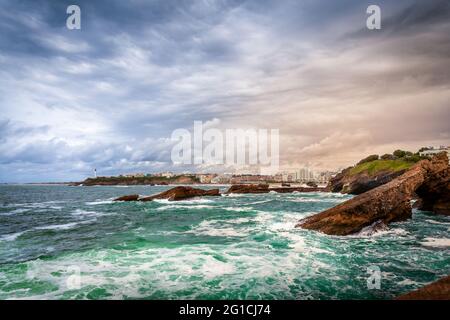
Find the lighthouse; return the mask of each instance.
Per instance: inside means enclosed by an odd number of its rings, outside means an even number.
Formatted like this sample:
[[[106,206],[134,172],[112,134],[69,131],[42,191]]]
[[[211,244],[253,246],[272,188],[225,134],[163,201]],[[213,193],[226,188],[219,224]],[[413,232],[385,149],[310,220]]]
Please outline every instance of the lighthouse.
[[[94,178],[97,178],[97,170],[98,169],[94,168]]]

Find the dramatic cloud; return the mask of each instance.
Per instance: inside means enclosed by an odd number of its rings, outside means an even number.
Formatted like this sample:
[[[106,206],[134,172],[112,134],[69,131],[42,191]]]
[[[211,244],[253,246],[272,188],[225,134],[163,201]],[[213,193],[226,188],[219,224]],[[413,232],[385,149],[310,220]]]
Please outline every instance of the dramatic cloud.
[[[450,73],[450,3],[445,0],[417,1],[378,1],[382,14],[382,30],[366,30],[366,9],[370,1],[219,0],[189,1],[21,1],[5,0],[0,3],[0,176],[0,182],[78,180],[92,174],[93,167],[105,175],[139,171],[150,172],[165,170],[206,170],[202,167],[174,167],[170,161],[171,133],[176,128],[191,128],[195,119],[220,128],[280,128],[281,165],[287,167],[308,165],[319,168],[334,169],[348,165],[368,154],[390,152],[398,148],[415,150],[424,145],[450,144]],[[81,7],[82,30],[66,29],[66,7],[75,3]]]

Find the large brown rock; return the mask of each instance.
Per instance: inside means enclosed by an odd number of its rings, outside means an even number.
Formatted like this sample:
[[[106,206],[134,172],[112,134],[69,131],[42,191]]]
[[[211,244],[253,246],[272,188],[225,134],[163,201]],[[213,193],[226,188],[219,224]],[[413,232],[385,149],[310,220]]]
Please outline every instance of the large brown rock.
[[[448,161],[446,157],[435,157],[433,159],[435,166],[439,166],[440,170],[429,170],[429,177],[416,191],[417,196],[420,198],[417,208],[421,210],[430,211],[439,214],[450,215],[450,169],[448,165]]]
[[[141,201],[145,202],[150,201],[157,199],[167,199],[170,201],[176,201],[183,200],[196,197],[209,196],[220,196],[219,189],[206,190],[183,186],[179,186],[155,195],[140,198],[138,195],[133,195],[121,197],[114,200],[115,201]]]
[[[140,201],[151,201],[157,199],[167,199],[170,201],[176,201],[183,200],[196,197],[209,196],[220,196],[219,189],[206,190],[183,186],[179,186],[168,190],[164,192],[152,196],[146,197],[141,198]]]
[[[248,184],[244,185],[232,185],[225,194],[234,194],[232,193],[239,194],[245,194],[266,193],[270,192],[269,187],[269,185],[265,184]]]
[[[114,199],[114,201],[137,201],[139,199],[139,195],[127,195],[125,196],[124,196]]]
[[[399,300],[450,300],[450,276],[441,279],[412,292],[402,295],[397,298]]]
[[[320,231],[327,234],[338,235],[346,235],[358,232],[362,229],[375,223],[380,223],[387,224],[391,222],[401,221],[411,217],[411,206],[410,202],[417,192],[428,200],[429,205],[435,206],[439,206],[442,199],[434,197],[433,192],[435,191],[434,186],[442,187],[448,179],[448,159],[446,154],[443,153],[436,156],[431,160],[422,160],[402,175],[388,183],[371,190],[353,198],[337,206],[310,217],[301,220],[297,226],[302,228]]]

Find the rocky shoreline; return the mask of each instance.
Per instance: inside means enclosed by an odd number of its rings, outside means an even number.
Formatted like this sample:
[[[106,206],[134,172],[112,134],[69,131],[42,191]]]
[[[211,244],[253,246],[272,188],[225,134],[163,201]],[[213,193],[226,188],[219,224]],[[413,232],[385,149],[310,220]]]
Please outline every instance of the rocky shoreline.
[[[373,186],[370,190],[362,193],[353,198],[325,211],[299,221],[296,227],[322,232],[326,234],[343,236],[357,233],[368,226],[374,229],[384,228],[390,223],[412,218],[412,200],[416,200],[414,206],[422,210],[432,211],[436,214],[450,215],[450,172],[448,156],[444,153],[440,153],[430,160],[421,160],[409,169],[390,175],[385,179],[386,183],[379,185],[380,181],[372,184],[368,180],[364,187]],[[221,196],[219,189],[206,190],[183,186],[179,186],[155,195],[143,197],[136,195],[129,195],[115,199],[115,201],[151,201],[155,199],[167,199],[171,201],[176,201],[205,196]],[[282,193],[303,192],[329,192],[331,188],[299,187],[273,187],[263,184],[255,185],[233,185],[223,194],[264,194],[272,192]],[[417,290],[398,297],[399,300],[422,299],[450,299],[450,276]]]
[[[397,297],[397,300],[450,300],[450,276],[446,277],[425,286],[416,290]]]
[[[450,179],[449,162],[446,154],[442,153],[429,160],[422,160],[400,176],[389,182],[366,192],[334,207],[300,221],[297,227],[318,231],[332,235],[347,235],[356,233],[369,226],[376,224],[382,224],[386,225],[392,222],[402,221],[411,218],[412,214],[411,200],[419,199],[419,209],[430,209],[437,214],[450,215]]]
[[[219,189],[206,190],[185,186],[178,186],[157,194],[149,196],[141,196],[136,194],[123,196],[116,199],[113,201],[144,201],[142,202],[151,201],[157,199],[166,199],[170,201],[178,201],[197,197],[212,196],[221,196]],[[257,185],[232,185],[223,195],[232,194],[254,194],[274,192],[281,193],[306,192],[324,192],[326,188],[300,187],[288,187],[272,188],[264,184]]]
[[[170,201],[179,201],[197,197],[210,196],[220,196],[219,189],[206,190],[183,186],[179,186],[160,193],[154,195],[141,197],[140,195],[129,195],[117,198],[113,201],[138,201],[147,202],[152,201],[158,199],[166,199]]]

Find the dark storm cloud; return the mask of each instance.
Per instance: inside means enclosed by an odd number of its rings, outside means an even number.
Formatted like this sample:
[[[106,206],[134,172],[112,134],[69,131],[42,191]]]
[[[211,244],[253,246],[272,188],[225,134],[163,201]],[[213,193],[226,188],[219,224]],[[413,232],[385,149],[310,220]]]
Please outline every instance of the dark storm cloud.
[[[94,167],[107,174],[170,169],[171,131],[177,128],[191,128],[194,120],[207,121],[218,118],[217,124],[223,128],[250,127],[281,128],[281,159],[286,163],[322,163],[329,167],[345,165],[373,150],[391,151],[392,146],[414,148],[423,144],[448,142],[449,97],[450,39],[449,2],[441,0],[423,1],[376,1],[382,11],[382,30],[370,31],[365,28],[366,8],[372,1],[345,0],[341,1],[291,0],[143,1],[18,1],[6,0],[0,6],[0,181],[80,179],[91,173]],[[69,4],[79,4],[82,14],[82,30],[68,31],[65,26],[66,9]]]

